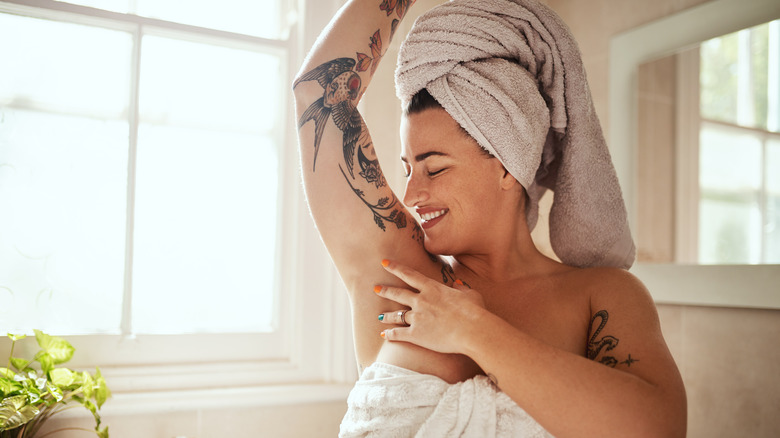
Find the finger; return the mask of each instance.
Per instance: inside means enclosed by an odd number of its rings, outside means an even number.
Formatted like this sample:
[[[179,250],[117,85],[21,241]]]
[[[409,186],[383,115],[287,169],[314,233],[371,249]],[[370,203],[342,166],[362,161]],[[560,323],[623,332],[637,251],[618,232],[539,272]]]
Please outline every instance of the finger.
[[[410,334],[410,327],[398,327],[396,328],[386,329],[380,333],[380,336],[387,340],[392,342],[397,341],[408,341]]]
[[[379,285],[374,286],[374,292],[378,295],[382,297],[406,306],[408,307],[412,307],[417,293],[405,288],[387,286]]]
[[[379,321],[386,324],[405,325],[409,325],[409,320],[410,314],[408,310],[398,310],[400,311],[386,312],[378,315]]]
[[[408,266],[385,259],[381,263],[385,269],[403,281],[408,285],[418,290],[422,290],[426,285],[433,281],[433,280],[416,270]]]

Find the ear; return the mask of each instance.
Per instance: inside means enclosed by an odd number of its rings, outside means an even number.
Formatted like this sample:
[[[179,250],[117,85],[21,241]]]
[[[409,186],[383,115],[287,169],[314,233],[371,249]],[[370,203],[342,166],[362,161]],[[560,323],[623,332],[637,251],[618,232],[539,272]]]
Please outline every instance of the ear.
[[[510,190],[515,188],[520,185],[518,181],[504,168],[504,172],[501,178],[500,183],[500,187],[504,190]]]

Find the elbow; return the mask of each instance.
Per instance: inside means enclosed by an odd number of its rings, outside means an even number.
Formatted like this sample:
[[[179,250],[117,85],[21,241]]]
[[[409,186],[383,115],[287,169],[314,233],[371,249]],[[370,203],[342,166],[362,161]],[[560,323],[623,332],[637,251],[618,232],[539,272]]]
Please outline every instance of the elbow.
[[[646,415],[647,422],[645,422],[642,432],[636,435],[651,438],[685,438],[687,431],[687,402],[684,389],[680,388],[680,391],[673,391],[676,393],[661,398],[656,405],[654,415]]]

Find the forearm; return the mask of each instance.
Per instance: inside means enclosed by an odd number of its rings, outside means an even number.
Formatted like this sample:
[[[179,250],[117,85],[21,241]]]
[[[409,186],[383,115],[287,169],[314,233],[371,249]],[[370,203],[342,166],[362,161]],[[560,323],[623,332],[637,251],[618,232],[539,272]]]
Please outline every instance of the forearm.
[[[403,17],[407,8],[388,11],[380,0],[349,0],[338,12],[319,36],[303,63],[294,84],[295,95],[306,94],[306,89],[315,87],[304,87],[300,80],[305,74],[333,60],[346,58],[354,62],[352,69],[360,76],[363,90],[367,87],[372,75],[390,43],[395,29]],[[315,95],[322,91],[320,87],[319,91],[313,91]]]
[[[683,436],[685,422],[679,418],[680,407],[672,392],[663,386],[651,383],[635,375],[612,368],[578,355],[554,347],[523,333],[493,314],[486,311],[464,332],[464,353],[476,361],[480,367],[494,379],[500,388],[557,438],[592,436],[597,433],[601,436],[664,437]]]

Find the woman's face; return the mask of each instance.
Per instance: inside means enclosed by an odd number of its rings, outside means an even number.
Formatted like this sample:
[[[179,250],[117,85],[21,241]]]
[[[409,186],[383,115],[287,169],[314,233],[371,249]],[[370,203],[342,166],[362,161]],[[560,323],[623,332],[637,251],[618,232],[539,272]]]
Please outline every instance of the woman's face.
[[[425,247],[431,253],[452,255],[480,251],[482,246],[489,248],[491,235],[504,216],[503,212],[510,204],[507,199],[507,177],[516,185],[511,175],[507,175],[502,165],[498,160],[487,155],[473,138],[466,134],[459,125],[443,108],[433,108],[403,117],[401,124],[402,160],[407,176],[406,188],[403,201],[419,215],[425,234]]]

